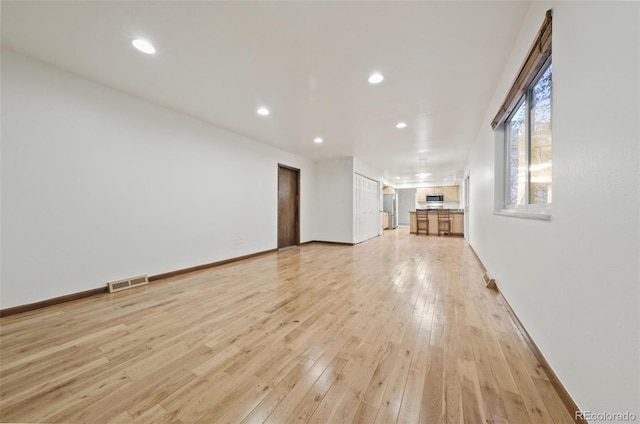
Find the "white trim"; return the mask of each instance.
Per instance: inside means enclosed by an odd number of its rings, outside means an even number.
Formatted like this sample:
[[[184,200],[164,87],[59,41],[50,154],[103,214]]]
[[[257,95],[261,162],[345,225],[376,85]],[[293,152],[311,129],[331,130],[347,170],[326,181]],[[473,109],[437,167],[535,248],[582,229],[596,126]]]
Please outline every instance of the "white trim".
[[[553,215],[546,213],[541,213],[543,212],[538,213],[526,212],[518,210],[510,209],[504,209],[500,210],[495,210],[493,213],[494,215],[510,217],[541,220],[550,221]]]

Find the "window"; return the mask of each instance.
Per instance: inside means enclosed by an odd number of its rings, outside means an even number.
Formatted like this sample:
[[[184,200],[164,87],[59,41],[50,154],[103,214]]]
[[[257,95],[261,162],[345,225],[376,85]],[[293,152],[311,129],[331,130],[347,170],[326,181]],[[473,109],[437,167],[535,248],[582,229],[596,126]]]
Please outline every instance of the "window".
[[[504,206],[509,209],[525,208],[529,205],[548,204],[552,203],[552,140],[551,105],[552,83],[552,66],[549,60],[544,66],[528,87],[513,112],[505,122],[505,193]]]
[[[551,53],[552,31],[552,11],[548,9],[543,23],[503,103],[491,124],[496,133],[496,173],[495,214],[541,219],[551,219],[548,210],[553,200],[552,191],[552,70]]]

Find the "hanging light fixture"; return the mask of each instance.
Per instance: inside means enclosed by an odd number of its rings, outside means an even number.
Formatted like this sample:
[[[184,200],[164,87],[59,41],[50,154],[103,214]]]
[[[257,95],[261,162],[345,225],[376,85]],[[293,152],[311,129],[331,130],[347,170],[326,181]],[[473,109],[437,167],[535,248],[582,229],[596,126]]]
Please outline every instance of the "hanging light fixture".
[[[414,176],[416,176],[422,179],[422,178],[426,178],[426,177],[431,175],[431,174],[426,172],[426,163],[427,159],[425,158],[420,158],[418,159],[419,165],[419,173]]]

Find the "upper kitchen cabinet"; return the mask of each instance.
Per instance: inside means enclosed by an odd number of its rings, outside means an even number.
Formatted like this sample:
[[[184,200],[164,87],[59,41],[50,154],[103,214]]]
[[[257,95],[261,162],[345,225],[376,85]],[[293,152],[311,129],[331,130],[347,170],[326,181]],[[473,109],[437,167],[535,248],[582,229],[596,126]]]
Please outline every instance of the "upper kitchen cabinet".
[[[426,200],[426,196],[429,195],[439,194],[443,194],[443,187],[424,187],[420,188],[417,188],[416,193],[416,201],[421,202],[425,202]]]
[[[427,196],[425,195],[443,194],[443,187],[439,187],[435,186],[437,187],[427,187],[423,188],[425,197]]]
[[[445,186],[425,187],[416,189],[416,202],[426,202],[426,196],[429,195],[442,194],[444,198],[442,199],[446,202],[460,202],[460,186],[456,185],[457,186]]]
[[[460,200],[460,186],[447,186],[443,187],[440,187],[443,189],[444,201],[447,202],[459,202]]]

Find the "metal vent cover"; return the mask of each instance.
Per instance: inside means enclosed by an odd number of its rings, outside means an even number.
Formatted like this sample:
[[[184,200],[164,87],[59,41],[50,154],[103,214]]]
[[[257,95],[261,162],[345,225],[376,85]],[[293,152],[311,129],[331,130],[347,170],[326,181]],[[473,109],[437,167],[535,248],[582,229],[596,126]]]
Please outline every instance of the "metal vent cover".
[[[145,275],[146,276],[135,277],[137,278],[132,278],[130,281],[131,286],[135,286],[143,284],[147,284],[148,282],[147,276]]]
[[[141,276],[133,277],[125,279],[113,281],[108,283],[108,289],[110,293],[123,290],[142,285],[148,284],[148,278],[146,274]]]

